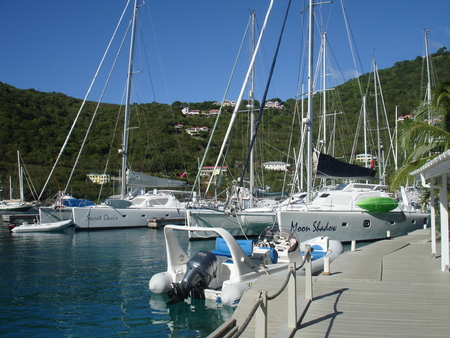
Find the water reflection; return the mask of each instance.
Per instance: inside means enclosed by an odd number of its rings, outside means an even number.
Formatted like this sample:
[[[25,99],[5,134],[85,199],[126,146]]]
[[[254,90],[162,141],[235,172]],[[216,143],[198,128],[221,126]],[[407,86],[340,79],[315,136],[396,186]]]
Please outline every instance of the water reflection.
[[[167,295],[151,294],[149,305],[152,310],[153,318],[159,317],[160,324],[165,321],[171,333],[169,337],[203,337],[214,331],[218,327],[225,321],[231,318],[235,308],[222,306],[214,301],[210,300],[189,299],[174,305],[165,305],[169,298]]]

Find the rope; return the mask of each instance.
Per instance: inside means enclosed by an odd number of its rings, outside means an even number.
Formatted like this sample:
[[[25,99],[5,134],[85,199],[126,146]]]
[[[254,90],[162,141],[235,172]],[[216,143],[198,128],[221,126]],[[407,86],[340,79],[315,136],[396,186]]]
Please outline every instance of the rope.
[[[238,330],[231,338],[237,338],[243,333],[259,307],[263,302],[261,298],[261,291],[256,301],[249,314],[243,323]],[[282,286],[275,294],[271,296],[267,296],[268,301],[272,300],[278,297],[285,289],[291,277],[295,272],[291,269],[290,269]],[[314,249],[310,248],[306,253],[304,257],[303,263],[298,267],[294,270],[297,271],[305,265],[306,261],[311,259],[311,253]]]
[[[256,312],[258,308],[263,301],[259,296],[258,299],[255,303],[249,315],[239,329],[232,337],[232,338],[236,338],[240,336],[244,331],[248,325],[251,320],[251,319]]]

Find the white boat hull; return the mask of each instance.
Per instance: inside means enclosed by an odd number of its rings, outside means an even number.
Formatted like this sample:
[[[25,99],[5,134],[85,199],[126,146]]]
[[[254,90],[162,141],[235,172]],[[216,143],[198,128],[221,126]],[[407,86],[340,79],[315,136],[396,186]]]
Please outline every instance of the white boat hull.
[[[319,236],[328,236],[332,239],[343,242],[373,240],[402,236],[407,234],[412,231],[426,227],[428,223],[429,217],[429,213],[392,211],[381,213],[374,213],[362,211],[313,211],[286,210],[278,212],[278,222],[280,229],[294,233],[300,242]]]
[[[15,227],[10,230],[15,233],[36,232],[46,232],[57,231],[62,230],[72,225],[73,221],[70,219],[68,220],[63,221],[48,223],[43,223],[29,224],[25,222],[21,225]]]
[[[98,229],[121,228],[126,228],[147,227],[149,222],[153,219],[167,219],[165,220],[185,218],[186,212],[184,208],[174,208],[144,207],[117,208],[106,206],[95,206],[93,207],[89,207],[73,208],[72,212],[75,228],[80,229]]]

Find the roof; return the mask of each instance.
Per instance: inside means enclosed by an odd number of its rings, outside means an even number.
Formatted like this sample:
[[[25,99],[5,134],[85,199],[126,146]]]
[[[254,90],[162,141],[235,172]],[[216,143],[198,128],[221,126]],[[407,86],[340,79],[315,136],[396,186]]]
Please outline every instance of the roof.
[[[431,160],[415,171],[411,172],[411,175],[418,175],[420,174],[423,178],[428,179],[442,176],[442,175],[450,173],[450,150],[448,150]]]

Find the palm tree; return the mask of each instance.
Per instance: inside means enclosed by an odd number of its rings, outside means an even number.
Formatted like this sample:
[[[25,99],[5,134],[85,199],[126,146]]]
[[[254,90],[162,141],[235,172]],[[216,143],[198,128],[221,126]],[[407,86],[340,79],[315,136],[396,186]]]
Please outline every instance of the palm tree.
[[[404,121],[404,125],[399,134],[401,142],[401,147],[407,155],[409,154],[404,161],[402,167],[392,174],[389,181],[391,190],[397,189],[403,185],[407,185],[415,179],[409,174],[423,165],[428,161],[444,151],[450,149],[450,80],[439,85],[433,93],[433,98],[430,104],[426,103],[418,107],[415,112],[413,119]]]

